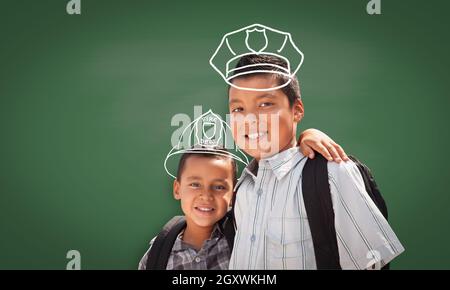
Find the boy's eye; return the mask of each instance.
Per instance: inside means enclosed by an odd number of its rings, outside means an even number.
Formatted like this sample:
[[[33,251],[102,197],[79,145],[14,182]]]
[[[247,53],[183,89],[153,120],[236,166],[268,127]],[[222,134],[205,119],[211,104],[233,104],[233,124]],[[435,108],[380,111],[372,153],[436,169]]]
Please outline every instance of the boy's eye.
[[[232,109],[233,114],[234,113],[241,112],[243,111],[243,108],[241,107],[236,108]]]
[[[221,185],[214,185],[213,188],[213,190],[224,190],[227,188],[225,186]]]
[[[269,102],[263,102],[265,103],[261,103],[260,106],[261,107],[268,107],[273,105],[273,103]]]
[[[188,185],[192,187],[194,188],[196,188],[200,187],[200,184],[195,182],[192,183]]]

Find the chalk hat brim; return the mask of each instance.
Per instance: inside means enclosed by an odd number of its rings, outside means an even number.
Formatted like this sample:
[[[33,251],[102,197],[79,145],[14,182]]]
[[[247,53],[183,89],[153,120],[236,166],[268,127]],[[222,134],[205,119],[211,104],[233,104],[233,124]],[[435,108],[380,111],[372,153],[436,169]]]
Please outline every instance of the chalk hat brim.
[[[287,64],[288,68],[271,63],[262,63],[247,65],[236,68],[229,68],[231,61],[227,64],[227,70],[226,77],[225,81],[231,86],[241,90],[260,91],[266,91],[280,89],[288,85],[292,81],[292,77],[290,71],[289,62],[284,57],[270,53],[257,53],[260,55],[274,55],[285,60]],[[283,76],[280,80],[285,80],[274,87],[260,88],[247,87],[239,86],[232,82],[233,79],[239,77],[252,75],[253,74],[273,74]],[[240,58],[248,54],[244,54],[235,58]]]

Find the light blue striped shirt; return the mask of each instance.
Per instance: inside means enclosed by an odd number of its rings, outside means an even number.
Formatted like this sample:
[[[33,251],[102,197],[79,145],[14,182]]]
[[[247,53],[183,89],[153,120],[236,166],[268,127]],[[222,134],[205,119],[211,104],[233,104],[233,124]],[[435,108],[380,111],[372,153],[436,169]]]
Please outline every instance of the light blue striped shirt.
[[[312,238],[302,194],[302,171],[307,158],[299,152],[298,146],[277,154],[267,159],[261,159],[257,165],[255,159],[245,168],[237,185],[238,189],[235,210],[237,229],[234,246],[230,262],[230,269],[316,269],[316,265]],[[333,205],[341,269],[353,269],[380,268],[405,250],[389,225],[367,193],[360,172],[352,161],[338,163],[328,162],[328,170],[330,189]],[[258,164],[256,177],[252,172]]]

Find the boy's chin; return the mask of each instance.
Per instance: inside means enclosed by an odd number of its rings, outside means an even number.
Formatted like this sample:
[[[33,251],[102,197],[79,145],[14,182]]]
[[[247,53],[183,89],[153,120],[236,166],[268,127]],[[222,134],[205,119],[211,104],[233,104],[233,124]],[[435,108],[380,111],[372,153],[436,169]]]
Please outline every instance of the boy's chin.
[[[209,228],[214,227],[217,222],[217,221],[210,220],[212,221],[200,220],[196,219],[195,221],[194,219],[194,224],[195,222],[196,226],[203,228]]]
[[[254,158],[258,160],[270,157],[278,153],[279,151],[277,147],[277,150],[271,150],[271,148],[267,149],[267,150],[259,148],[257,149],[243,149],[244,152]]]
[[[206,227],[204,228],[212,227],[218,222],[217,218],[213,217],[208,218],[204,217],[191,217],[192,222],[195,223],[196,226],[201,227]]]

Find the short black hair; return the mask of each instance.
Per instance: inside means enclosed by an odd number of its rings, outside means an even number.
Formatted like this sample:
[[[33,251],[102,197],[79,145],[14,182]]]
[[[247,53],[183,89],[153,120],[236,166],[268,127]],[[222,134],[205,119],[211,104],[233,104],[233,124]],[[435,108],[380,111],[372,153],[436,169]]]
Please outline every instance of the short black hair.
[[[207,147],[202,146],[198,147],[193,147],[194,150],[188,150],[184,153],[182,155],[179,161],[177,172],[177,180],[180,181],[186,162],[189,158],[193,156],[197,156],[207,158],[213,158],[227,160],[229,159],[231,161],[232,171],[232,176],[233,188],[237,181],[237,172],[238,168],[235,159],[231,155],[228,150],[221,146]],[[194,152],[199,149],[205,149],[198,152]]]
[[[232,79],[243,78],[253,76],[259,74],[265,74],[263,73],[258,73],[244,74],[247,72],[258,70],[273,71],[284,72],[282,69],[275,67],[278,66],[288,69],[288,65],[286,61],[279,57],[271,55],[263,54],[249,54],[241,57],[235,67],[234,75],[244,73]],[[288,98],[290,106],[292,106],[296,99],[300,99],[301,96],[299,83],[295,75],[290,77],[277,73],[272,75],[278,82],[279,86],[289,81],[289,78],[291,79],[288,85],[281,88],[283,92]],[[267,65],[253,66],[257,64],[272,64],[277,66]]]

